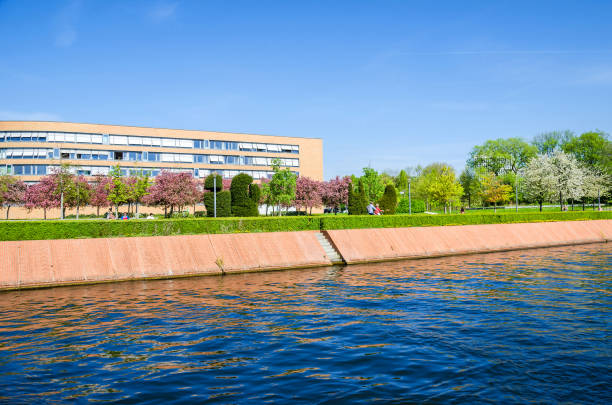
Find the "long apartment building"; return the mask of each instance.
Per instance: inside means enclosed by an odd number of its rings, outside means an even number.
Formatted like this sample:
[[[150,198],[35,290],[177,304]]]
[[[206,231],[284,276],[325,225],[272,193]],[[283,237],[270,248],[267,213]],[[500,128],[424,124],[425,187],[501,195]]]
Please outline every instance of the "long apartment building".
[[[255,179],[271,178],[272,172],[272,159],[279,159],[281,167],[286,167],[297,174],[319,180],[323,180],[322,140],[318,138],[306,138],[263,135],[109,125],[58,122],[0,121],[0,173],[10,174],[20,177],[24,182],[33,183],[51,172],[53,167],[68,163],[74,172],[85,176],[106,175],[113,166],[119,165],[124,176],[145,172],[154,177],[163,170],[192,173],[194,177],[202,178],[215,171],[227,179],[239,173],[247,173]]]

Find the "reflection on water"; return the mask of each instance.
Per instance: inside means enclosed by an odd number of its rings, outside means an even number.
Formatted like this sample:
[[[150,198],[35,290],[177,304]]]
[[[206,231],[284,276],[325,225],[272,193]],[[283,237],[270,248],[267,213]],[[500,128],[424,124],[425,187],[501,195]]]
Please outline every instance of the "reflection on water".
[[[612,351],[610,342],[612,300],[611,245],[593,245],[356,266],[169,280],[132,282],[0,293],[0,402],[25,403],[48,401],[193,402],[207,401],[224,403],[299,402],[466,402],[612,402]]]

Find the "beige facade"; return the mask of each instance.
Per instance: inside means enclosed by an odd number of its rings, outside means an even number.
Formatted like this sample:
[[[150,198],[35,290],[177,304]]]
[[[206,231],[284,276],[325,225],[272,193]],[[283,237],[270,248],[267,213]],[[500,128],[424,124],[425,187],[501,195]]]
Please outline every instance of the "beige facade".
[[[54,122],[14,121],[0,121],[0,172],[12,174],[27,182],[35,182],[42,176],[50,173],[52,167],[65,163],[73,166],[75,172],[88,176],[108,173],[111,167],[119,165],[125,174],[132,174],[144,170],[155,176],[162,170],[185,171],[201,178],[214,171],[229,179],[241,171],[251,174],[256,180],[272,176],[271,160],[277,158],[281,160],[281,167],[286,167],[298,174],[318,180],[323,180],[322,140],[318,138],[308,138],[186,130],[110,125]]]

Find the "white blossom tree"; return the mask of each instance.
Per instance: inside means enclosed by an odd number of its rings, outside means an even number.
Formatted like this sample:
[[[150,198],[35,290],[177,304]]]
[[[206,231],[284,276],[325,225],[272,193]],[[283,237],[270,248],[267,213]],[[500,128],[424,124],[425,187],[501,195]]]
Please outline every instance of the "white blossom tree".
[[[592,198],[593,204],[593,210],[595,205],[595,199],[602,195],[606,194],[609,189],[610,183],[610,178],[596,169],[592,168],[587,168],[589,169],[584,169],[585,173],[585,176],[583,184],[583,197]],[[585,208],[584,198],[583,199],[583,211]],[[599,204],[597,208],[600,208]]]
[[[574,157],[558,150],[550,157],[552,165],[554,177],[562,211],[564,208],[564,202],[569,198],[576,199],[582,197],[584,193],[583,186],[586,175],[584,170]]]
[[[530,161],[522,171],[522,176],[524,179],[524,191],[527,198],[536,201],[539,205],[540,211],[542,211],[543,202],[552,199],[555,193],[557,183],[555,179],[555,174],[551,158],[547,155],[538,155]]]

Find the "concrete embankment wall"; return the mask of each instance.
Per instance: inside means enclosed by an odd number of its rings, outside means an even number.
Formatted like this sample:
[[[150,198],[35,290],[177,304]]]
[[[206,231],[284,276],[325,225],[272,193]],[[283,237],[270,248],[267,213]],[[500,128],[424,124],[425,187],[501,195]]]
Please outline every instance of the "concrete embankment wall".
[[[149,278],[173,277],[204,274],[220,274],[222,267],[224,272],[268,270],[332,265],[316,237],[316,231],[287,232],[141,237],[21,241],[0,242],[0,289]]]
[[[0,242],[0,289],[6,289],[149,278],[155,278],[308,267],[332,265],[331,261],[317,236],[317,231],[194,235],[146,237],[17,241]],[[347,264],[440,256],[612,241],[612,220],[583,221],[427,227],[338,230],[326,231],[329,240]]]
[[[338,230],[327,231],[336,248],[347,263],[358,263],[475,253],[532,248],[603,242],[612,241],[612,220],[592,220],[590,221],[576,221],[456,226]]]

